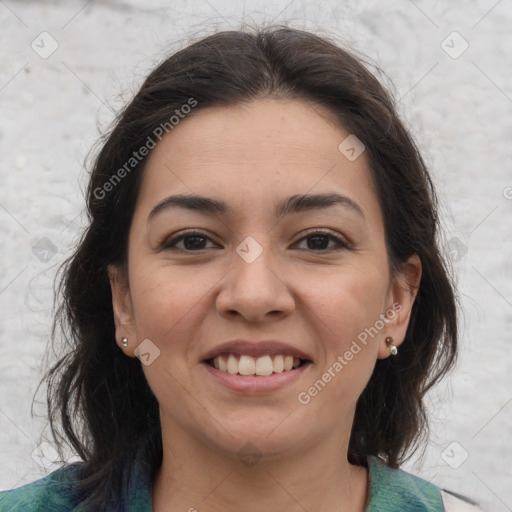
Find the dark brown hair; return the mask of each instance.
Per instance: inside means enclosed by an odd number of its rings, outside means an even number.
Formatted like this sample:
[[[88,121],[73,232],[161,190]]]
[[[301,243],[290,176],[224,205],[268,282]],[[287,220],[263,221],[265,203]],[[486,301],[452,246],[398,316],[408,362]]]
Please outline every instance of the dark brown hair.
[[[158,404],[147,383],[138,359],[126,357],[116,344],[108,266],[126,263],[128,234],[146,159],[142,159],[119,179],[119,171],[147,141],[149,136],[193,98],[197,103],[190,116],[207,107],[236,104],[261,98],[296,99],[325,106],[341,124],[363,142],[383,214],[388,257],[393,271],[415,253],[422,262],[422,278],[405,339],[397,356],[377,361],[372,377],[358,401],[349,448],[349,462],[366,465],[367,455],[377,456],[391,467],[396,467],[415,451],[428,431],[423,396],[453,366],[457,347],[456,299],[454,289],[438,245],[437,199],[429,174],[415,143],[397,115],[393,99],[360,59],[327,38],[283,26],[214,33],[169,56],[149,74],[137,94],[118,116],[110,132],[101,139],[101,148],[94,162],[87,193],[89,223],[73,255],[63,265],[59,289],[60,299],[52,335],[61,329],[69,350],[48,373],[48,408],[52,433],[60,446],[66,441],[86,463],[89,487],[88,503],[99,505],[116,483],[121,458],[141,435],[159,425]]]

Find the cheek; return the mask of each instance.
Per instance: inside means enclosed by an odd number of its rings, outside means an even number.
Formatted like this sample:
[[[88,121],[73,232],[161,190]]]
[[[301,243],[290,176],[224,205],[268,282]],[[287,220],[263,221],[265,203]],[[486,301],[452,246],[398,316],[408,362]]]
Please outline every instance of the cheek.
[[[152,363],[142,368],[153,392],[160,403],[171,403],[179,410],[186,411],[191,405],[189,396],[194,394],[194,389],[189,385],[190,371],[197,363],[193,358],[194,348],[200,339],[200,327],[205,315],[206,301],[202,300],[211,286],[202,278],[202,274],[182,269],[146,264],[140,266],[138,272],[133,275],[131,282],[135,319],[138,340],[149,339],[156,345],[158,356]]]
[[[159,265],[144,261],[137,267],[135,263],[133,267],[137,269],[133,276],[130,276],[130,283],[137,325],[146,329],[155,330],[169,326],[183,318],[198,304],[208,288],[204,279],[199,279],[198,275],[181,268]]]
[[[387,275],[375,266],[367,265],[359,268],[354,266],[338,269],[321,278],[317,275],[302,275],[300,279],[300,288],[307,307],[311,312],[318,315],[317,324],[324,327],[323,334],[332,341],[327,345],[342,350],[348,342],[366,329],[374,325],[382,313],[386,303],[388,284]]]
[[[353,403],[362,391],[371,375],[377,358],[379,343],[385,323],[381,320],[385,305],[387,287],[386,274],[366,266],[365,271],[341,272],[324,281],[321,287],[318,281],[302,281],[305,292],[305,313],[311,323],[316,326],[315,336],[322,340],[319,364],[319,375],[315,375],[317,391],[323,390],[326,383],[329,389],[325,397],[330,394],[332,400],[341,403]],[[318,376],[322,382],[318,382]]]
[[[192,266],[173,266],[161,264],[153,264],[146,261],[140,264],[130,281],[138,340],[149,338],[158,346],[163,356],[170,355],[168,363],[174,366],[176,361],[187,361],[187,366],[193,364],[192,355],[197,343],[201,341],[200,331],[207,311],[211,306],[208,302],[209,294],[222,275],[214,269],[200,271]]]

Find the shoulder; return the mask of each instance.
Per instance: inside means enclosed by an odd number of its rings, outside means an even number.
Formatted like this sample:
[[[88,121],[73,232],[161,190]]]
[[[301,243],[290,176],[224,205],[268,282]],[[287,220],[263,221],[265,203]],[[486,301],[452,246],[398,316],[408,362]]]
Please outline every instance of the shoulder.
[[[79,463],[65,465],[40,479],[20,487],[6,491],[0,492],[0,512],[44,512],[50,510],[53,512],[72,512],[75,508],[75,486],[77,479],[77,472],[80,467]]]
[[[369,493],[367,512],[444,512],[443,502],[440,489],[433,484],[425,480],[400,469],[392,469],[375,457],[368,457],[368,465],[370,474]]]
[[[442,489],[430,482],[400,469],[393,469],[387,466],[375,457],[368,457],[368,465],[370,473],[369,495],[367,512],[463,512],[483,512],[480,508],[473,502],[461,496]]]
[[[93,470],[84,461],[67,464],[38,480],[15,489],[0,492],[0,512],[79,512],[90,511],[92,506],[85,503],[92,497],[103,506],[93,508],[99,510],[117,511],[134,510],[151,512],[151,484],[154,470],[161,462],[162,451],[160,429],[156,427],[143,434],[132,447],[119,457]]]

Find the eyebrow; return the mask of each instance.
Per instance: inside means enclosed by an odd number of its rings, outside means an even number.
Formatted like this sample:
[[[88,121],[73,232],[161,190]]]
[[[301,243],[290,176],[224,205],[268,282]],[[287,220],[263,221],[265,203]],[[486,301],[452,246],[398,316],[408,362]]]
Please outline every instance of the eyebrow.
[[[294,195],[278,203],[275,207],[274,214],[278,217],[294,213],[328,208],[337,205],[342,205],[356,212],[364,218],[363,212],[360,206],[348,197],[334,193],[327,193],[325,194],[316,194]],[[148,221],[160,213],[171,208],[182,208],[209,214],[229,215],[235,213],[225,202],[211,198],[197,195],[174,195],[166,198],[159,202],[151,211],[148,217]]]

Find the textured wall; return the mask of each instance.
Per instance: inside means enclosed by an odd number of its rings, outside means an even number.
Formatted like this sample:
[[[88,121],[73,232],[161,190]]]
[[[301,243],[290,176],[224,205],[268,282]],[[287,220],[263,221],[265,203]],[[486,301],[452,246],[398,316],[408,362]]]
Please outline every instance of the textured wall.
[[[512,0],[466,2],[404,1],[260,1],[209,0],[165,2],[161,0],[43,2],[0,0],[1,65],[0,70],[0,242],[1,246],[0,285],[0,490],[32,481],[54,467],[44,465],[40,451],[51,457],[52,447],[40,443],[44,420],[30,415],[31,400],[46,362],[43,358],[50,329],[53,275],[83,227],[84,158],[101,130],[111,121],[114,110],[128,100],[152,66],[177,45],[212,29],[239,28],[242,21],[283,23],[332,35],[366,54],[383,69],[392,82],[399,105],[430,166],[441,196],[445,243],[456,270],[462,307],[462,357],[454,375],[429,395],[433,431],[422,465],[416,457],[406,467],[439,485],[476,498],[490,512],[512,511],[511,459],[512,391],[511,321],[512,312]],[[36,402],[36,414],[45,412]]]

